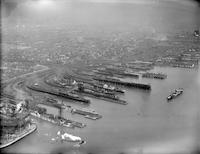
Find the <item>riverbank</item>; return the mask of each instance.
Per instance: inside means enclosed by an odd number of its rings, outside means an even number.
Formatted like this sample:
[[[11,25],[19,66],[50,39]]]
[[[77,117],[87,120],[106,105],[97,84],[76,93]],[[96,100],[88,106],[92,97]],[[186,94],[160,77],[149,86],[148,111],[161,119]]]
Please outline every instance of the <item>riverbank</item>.
[[[0,145],[0,149],[4,148],[12,144],[13,144],[18,141],[30,134],[34,132],[37,128],[37,125],[36,124],[32,124],[27,128],[26,129],[28,130],[25,130],[19,134],[14,137],[15,136],[11,136],[14,138],[7,140],[2,140]]]

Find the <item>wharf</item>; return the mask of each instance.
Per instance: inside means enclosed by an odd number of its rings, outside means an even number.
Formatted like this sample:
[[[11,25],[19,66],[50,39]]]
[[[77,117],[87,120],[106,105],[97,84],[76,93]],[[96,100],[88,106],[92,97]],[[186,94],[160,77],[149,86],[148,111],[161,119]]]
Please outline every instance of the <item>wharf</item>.
[[[86,124],[81,123],[76,121],[71,121],[73,120],[62,118],[64,117],[59,117],[60,121],[66,123],[71,124],[73,127],[82,128],[86,127]]]
[[[95,92],[91,90],[87,89],[86,91],[86,89],[82,91],[78,90],[73,90],[77,93],[79,93],[86,96],[91,97],[98,99],[104,100],[106,101],[113,102],[118,104],[127,105],[128,103],[124,100],[119,99],[117,96],[109,94],[106,94]]]
[[[119,69],[119,70],[115,68],[106,68],[105,71],[106,72],[113,74],[116,74],[121,76],[128,77],[139,78],[139,75],[137,74],[135,74],[131,72],[127,71],[123,69]]]
[[[79,101],[85,104],[89,104],[90,102],[91,101],[82,97],[80,97],[77,95],[72,94],[61,91],[51,90],[43,89],[39,86],[37,85],[39,84],[34,84],[36,85],[27,86],[29,89],[40,92],[46,93],[57,96],[62,97],[73,100],[78,101]]]
[[[167,77],[167,75],[160,73],[153,73],[147,72],[143,74],[142,73],[142,77],[146,78],[150,78],[161,79],[166,79]]]
[[[173,67],[187,68],[195,68],[195,65],[193,64],[183,64],[179,63],[181,64],[173,63],[169,65]]]
[[[104,87],[104,85],[97,84],[93,84],[93,87],[96,88],[100,88],[110,92],[124,93],[125,93],[125,91],[117,87],[111,87],[107,86],[109,87]]]
[[[74,108],[70,111],[74,114],[78,114],[82,115],[86,118],[90,119],[95,120],[102,118],[102,116],[97,113],[98,112],[87,110],[89,109],[83,109],[85,108],[79,109],[74,109]]]
[[[164,61],[160,61],[156,62],[156,65],[159,66],[168,66],[172,67],[185,68],[191,68],[189,69],[197,68],[198,67],[198,63],[196,62],[191,62],[193,63],[189,62],[187,62],[189,63],[185,62],[185,59],[184,61],[172,61],[168,62]]]
[[[98,87],[93,85],[89,86],[84,86],[84,89],[87,89],[97,93],[99,93],[107,95],[114,95],[115,93],[115,91],[109,91],[102,87]]]
[[[129,77],[138,78],[140,77],[138,76],[140,75],[129,72],[123,72],[121,75]]]
[[[102,75],[109,76],[113,77],[114,76],[113,73],[103,70],[93,70],[94,73]]]
[[[137,83],[129,82],[125,82],[117,79],[109,78],[96,78],[96,77],[92,79],[102,82],[110,83],[114,84],[121,85],[128,87],[132,87],[146,90],[151,90],[151,85],[147,84]]]
[[[74,121],[60,117],[52,115],[53,114],[42,114],[44,115],[37,113],[39,112],[31,112],[31,115],[40,119],[50,122],[54,124],[60,125],[64,127],[71,128],[77,127],[80,128],[84,128],[86,125],[82,123]]]
[[[151,67],[147,66],[142,66],[128,65],[127,63],[127,67],[134,70],[141,71],[145,71],[153,69],[152,68],[152,65]]]

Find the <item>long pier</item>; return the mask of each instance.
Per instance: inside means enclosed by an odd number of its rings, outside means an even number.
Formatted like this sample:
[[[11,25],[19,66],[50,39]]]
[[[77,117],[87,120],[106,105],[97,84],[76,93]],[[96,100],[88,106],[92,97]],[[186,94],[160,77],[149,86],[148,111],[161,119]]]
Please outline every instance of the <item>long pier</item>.
[[[167,78],[167,75],[165,74],[157,73],[153,73],[147,72],[141,75],[143,76],[141,77],[145,78],[149,78],[162,79],[162,80]]]
[[[100,116],[96,111],[91,111],[87,109],[87,110],[83,108],[82,109],[74,108],[71,110],[72,115],[73,114],[78,114],[82,115],[86,118],[93,120],[96,120],[102,118],[101,114]]]
[[[49,122],[54,124],[69,128],[73,128],[77,127],[78,128],[82,128],[86,127],[86,124],[85,124],[78,122],[68,119],[62,118],[64,117],[57,116],[50,114],[40,114],[36,112],[32,111],[34,112],[31,112],[31,115],[38,118]]]
[[[57,96],[62,97],[69,99],[78,101],[82,102],[86,104],[89,104],[90,102],[90,100],[80,97],[77,95],[72,94],[59,91],[52,90],[42,89],[40,86],[36,85],[30,85],[32,86],[27,86],[29,89],[40,92],[46,93]]]
[[[125,105],[129,104],[124,100],[120,100],[122,99],[117,98],[117,96],[113,95],[98,93],[90,90],[79,91],[81,90],[75,90],[75,92],[79,93],[86,96],[98,99],[104,100],[110,102],[111,102],[119,104]]]
[[[121,85],[128,87],[132,87],[146,90],[151,90],[151,86],[152,85],[139,83],[127,82],[116,79],[110,78],[98,78],[96,77],[92,79],[103,82],[110,83],[114,84]]]

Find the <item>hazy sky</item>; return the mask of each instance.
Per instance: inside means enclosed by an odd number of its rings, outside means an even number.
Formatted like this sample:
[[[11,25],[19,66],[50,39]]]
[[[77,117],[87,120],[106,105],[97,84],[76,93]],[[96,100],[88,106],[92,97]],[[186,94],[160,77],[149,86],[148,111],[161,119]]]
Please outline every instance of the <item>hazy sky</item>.
[[[14,24],[17,22],[22,24],[27,23],[43,24],[45,23],[56,24],[58,25],[63,23],[67,24],[69,23],[76,24],[99,25],[129,25],[133,26],[154,27],[160,29],[176,25],[177,26],[188,26],[192,23],[199,24],[200,7],[192,1],[188,0],[2,0],[2,14],[4,19]]]
[[[62,3],[71,3],[76,4],[81,3],[125,3],[140,4],[144,5],[145,4],[154,4],[165,1],[168,2],[173,1],[171,2],[175,2],[186,5],[193,5],[195,4],[190,2],[193,0],[1,0],[2,4],[1,9],[2,7],[3,13],[3,15],[10,15],[10,13],[21,5],[28,4],[30,7],[30,4],[33,8],[35,7],[43,9],[47,9],[49,6],[49,8],[54,7],[54,8],[58,6],[55,4]]]

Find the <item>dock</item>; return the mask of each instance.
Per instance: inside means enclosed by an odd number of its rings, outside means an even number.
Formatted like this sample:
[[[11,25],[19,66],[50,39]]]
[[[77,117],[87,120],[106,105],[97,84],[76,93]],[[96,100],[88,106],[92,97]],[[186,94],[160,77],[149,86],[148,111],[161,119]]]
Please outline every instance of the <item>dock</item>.
[[[51,114],[40,114],[36,112],[31,112],[31,115],[38,118],[49,122],[53,124],[59,125],[64,127],[71,128],[77,127],[78,128],[83,128],[87,125],[79,122],[73,121],[69,119],[67,119],[57,116],[55,116]]]
[[[91,97],[104,100],[111,102],[113,102],[119,104],[125,105],[128,103],[124,100],[122,100],[117,96],[113,93],[107,93],[103,92],[100,90],[96,90],[93,88],[89,88],[88,90],[88,88],[84,86],[85,85],[80,83],[79,82],[78,87],[77,89],[74,89],[74,91],[76,94],[80,94]]]
[[[82,115],[86,118],[93,120],[96,120],[102,118],[102,116],[97,113],[97,112],[89,110],[84,108],[80,109],[76,108],[74,108],[70,111],[74,114],[78,114]]]
[[[143,73],[142,76],[144,78],[151,78],[158,79],[162,79],[162,80],[167,78],[167,75],[165,74],[159,73],[155,73],[145,72],[147,73]]]
[[[139,83],[127,82],[112,78],[98,78],[96,77],[92,79],[102,82],[115,84],[125,86],[131,88],[131,87],[133,88],[137,88],[147,90],[151,90],[151,86],[152,85]]]
[[[72,94],[67,92],[55,90],[47,89],[43,88],[37,84],[35,84],[30,86],[28,85],[27,87],[32,90],[40,92],[49,94],[65,98],[81,102],[85,104],[89,104],[90,102],[91,101],[82,97],[80,97],[77,95]]]

